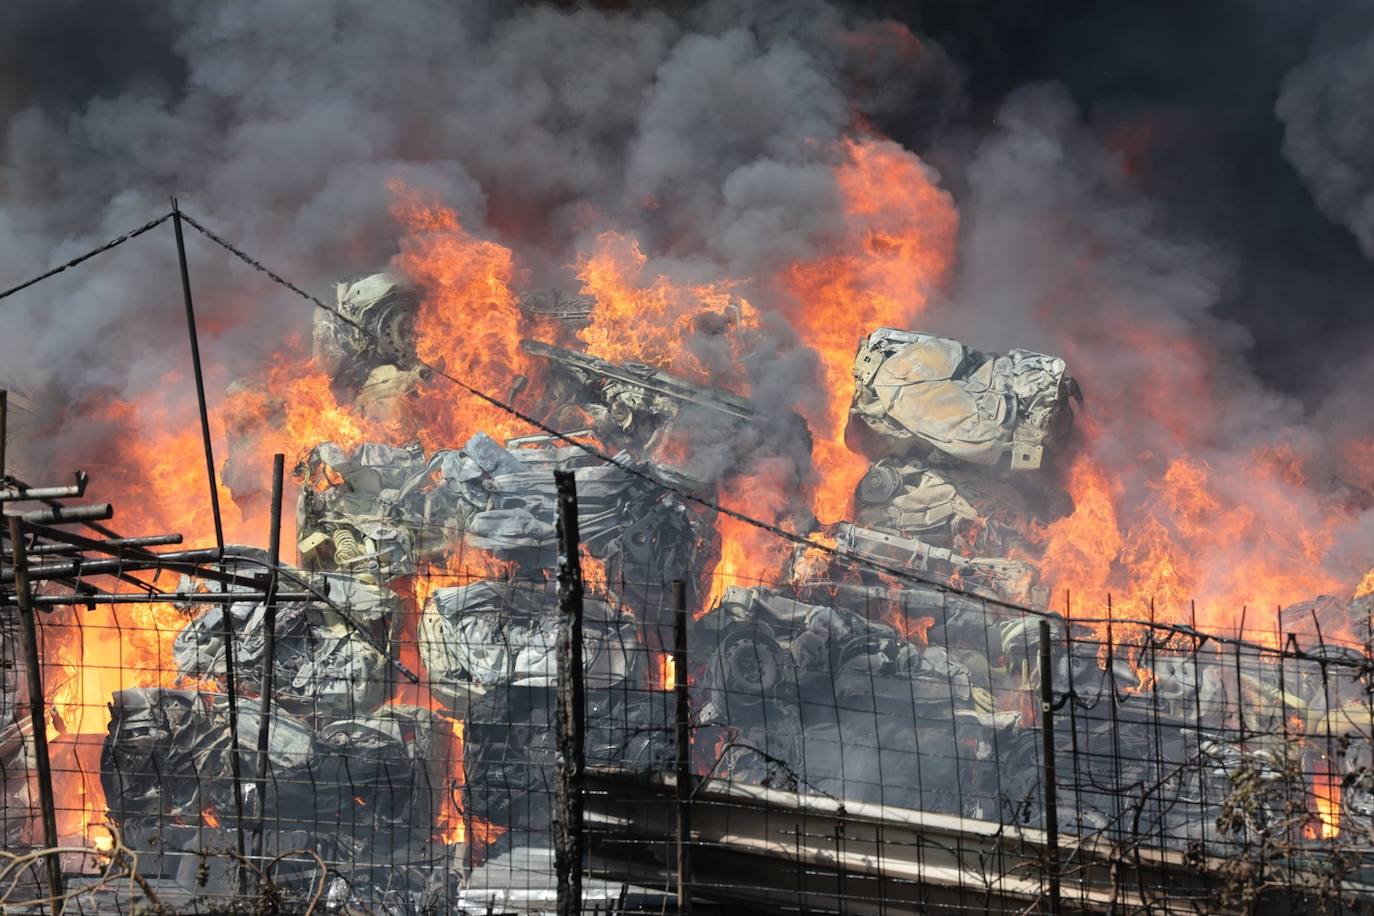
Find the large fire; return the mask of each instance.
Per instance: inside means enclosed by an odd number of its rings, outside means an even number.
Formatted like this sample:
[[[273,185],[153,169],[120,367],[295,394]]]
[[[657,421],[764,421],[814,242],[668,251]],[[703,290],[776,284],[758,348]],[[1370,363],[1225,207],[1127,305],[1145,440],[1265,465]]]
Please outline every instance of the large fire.
[[[760,287],[784,290],[792,304],[785,317],[819,362],[811,390],[796,392],[796,405],[814,436],[810,470],[777,456],[739,470],[718,495],[725,506],[797,531],[804,525],[793,494],[798,479],[810,488],[810,514],[824,524],[852,517],[852,495],[868,464],[844,444],[855,345],[876,326],[919,327],[955,263],[958,218],[953,200],[920,158],[887,140],[863,136],[835,149],[834,179],[846,219],[820,251],[773,277],[681,278],[654,271],[637,238],[613,230],[600,233],[574,265],[584,294],[596,300],[592,320],[578,332],[584,349],[604,359],[638,361],[746,396],[751,392],[745,358],[761,317],[744,293]],[[1074,509],[1038,532],[1041,565],[1056,596],[1072,593],[1075,614],[1113,594],[1119,614],[1168,621],[1189,622],[1194,598],[1199,627],[1234,630],[1245,607],[1267,610],[1321,593],[1349,592],[1319,561],[1331,546],[1338,513],[1313,513],[1303,457],[1279,444],[1219,464],[1207,447],[1219,408],[1209,396],[1205,354],[1184,337],[1144,341],[1194,371],[1161,375],[1132,406],[1171,437],[1172,451],[1124,456],[1119,467],[1103,460],[1101,415],[1113,411],[1112,400],[1083,417],[1077,433],[1084,447],[1061,475]],[[532,333],[512,291],[520,270],[511,248],[469,232],[454,212],[396,184],[394,212],[404,236],[395,266],[416,282],[422,298],[414,335],[419,359],[475,388],[507,398],[516,378],[537,372],[519,346]],[[266,479],[273,452],[285,453],[290,468],[318,443],[404,442],[417,438],[426,449],[457,447],[480,430],[498,440],[531,432],[520,420],[440,379],[419,387],[404,417],[370,418],[338,399],[295,342],[282,350],[256,383],[234,389],[212,414],[216,447],[236,465],[236,477]],[[122,512],[116,524],[126,534],[185,532],[188,547],[213,543],[199,430],[186,413],[171,414],[165,404],[109,402],[97,408],[120,419],[128,434],[100,476]],[[53,640],[59,676],[52,691],[60,731],[74,740],[106,729],[105,705],[114,689],[176,683],[169,646],[185,619],[175,607],[124,605],[71,612],[66,638]],[[792,546],[755,526],[724,516],[717,522],[723,545],[706,608],[732,583],[775,579]],[[240,485],[219,482],[227,540],[262,544],[268,532],[267,506]],[[59,774],[80,784],[58,787],[61,798],[81,798],[82,809],[65,829],[94,836],[103,808],[98,779],[75,777],[99,772],[92,745],[76,744],[82,766]],[[472,555],[407,584],[414,611],[434,587],[492,567]],[[728,359],[724,370],[681,344],[703,320],[720,327]],[[468,824],[455,801],[434,829],[446,842],[462,841]],[[452,721],[452,778],[462,780],[462,722]],[[437,709],[425,690],[392,699]],[[424,679],[423,666],[412,645],[402,661]],[[665,689],[673,680],[666,655],[654,680]],[[290,560],[294,526],[288,510],[283,539]],[[923,641],[930,619],[922,618],[913,636]],[[487,824],[472,831],[488,839],[497,832]],[[176,376],[163,389],[185,394]],[[1374,590],[1374,571],[1360,588]]]

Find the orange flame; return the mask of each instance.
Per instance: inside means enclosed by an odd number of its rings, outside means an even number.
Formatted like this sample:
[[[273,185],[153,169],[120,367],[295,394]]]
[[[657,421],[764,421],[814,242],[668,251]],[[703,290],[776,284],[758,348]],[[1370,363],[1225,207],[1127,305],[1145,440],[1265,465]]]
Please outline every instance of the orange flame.
[[[1354,594],[1354,598],[1360,598],[1374,593],[1374,566],[1366,574],[1356,588]]]
[[[1310,838],[1333,839],[1340,835],[1342,785],[1339,777],[1324,760],[1316,760],[1312,780],[1313,797],[1319,822],[1319,828],[1308,832],[1316,835]]]
[[[1300,463],[1283,451],[1262,450],[1221,470],[1183,453],[1143,480],[1144,499],[1127,506],[1128,486],[1087,453],[1074,460],[1066,484],[1076,506],[1071,514],[1049,525],[1041,535],[1046,578],[1054,587],[1097,601],[1112,593],[1123,616],[1142,619],[1153,613],[1161,623],[1190,623],[1192,598],[1197,600],[1197,625],[1215,631],[1234,631],[1245,607],[1272,608],[1341,589],[1340,582],[1320,565],[1339,518],[1314,514],[1304,490]],[[1245,633],[1252,640],[1273,640],[1274,633],[1262,628]],[[1098,434],[1089,423],[1089,436]]]
[[[737,585],[746,586],[777,577],[792,546],[790,542],[765,529],[722,513],[715,522],[721,539],[721,556],[712,574],[710,593],[695,616],[700,617],[718,603],[726,588]],[[764,459],[750,472],[726,483],[720,494],[721,505],[745,515],[786,525],[791,509],[790,484],[795,478],[795,467],[786,459]]]
[[[908,618],[894,610],[886,616],[885,620],[895,628],[903,639],[922,645],[929,645],[929,630],[935,625],[935,618],[930,616]]]
[[[459,787],[465,784],[465,772],[463,766],[464,725],[461,721],[446,718],[451,728],[450,749],[446,758],[449,762],[449,777],[440,811],[436,820],[435,837],[447,846],[462,843],[466,838],[466,829],[463,810],[458,791]]]
[[[598,235],[593,251],[580,255],[577,266],[583,292],[596,300],[589,325],[578,333],[590,355],[609,360],[643,362],[701,382],[743,393],[746,385],[740,360],[745,333],[757,328],[758,316],[748,301],[732,294],[732,283],[694,284],[676,282],[664,274],[645,276],[647,259],[635,238],[612,231]],[[735,373],[723,378],[708,371],[682,342],[691,336],[697,319],[704,314],[717,315],[734,350],[732,364]]]
[[[468,822],[475,842],[484,847],[493,843],[501,836],[508,832],[508,828],[497,825],[475,815],[468,815]]]
[[[1210,355],[1202,342],[1127,326],[1121,339],[1159,365],[1133,395],[1132,409],[1167,435],[1173,447],[1108,464],[1102,445],[1109,432],[1087,415],[1078,425],[1083,447],[1065,475],[1075,509],[1039,534],[1047,583],[1095,599],[1111,591],[1131,616],[1152,600],[1161,621],[1187,621],[1189,599],[1199,600],[1199,627],[1231,629],[1243,605],[1270,607],[1349,587],[1320,564],[1333,542],[1336,516],[1313,513],[1302,454],[1283,444],[1260,448],[1237,460],[1207,450],[1224,408],[1209,377]],[[787,318],[819,360],[818,392],[799,406],[814,435],[811,510],[823,524],[850,516],[852,493],[867,464],[844,445],[856,343],[877,326],[916,327],[950,273],[959,221],[951,200],[925,163],[893,142],[869,137],[843,142],[833,171],[845,218],[821,254],[798,261],[774,277],[702,282],[657,273],[635,238],[604,231],[576,265],[583,292],[597,301],[581,340],[596,357],[643,362],[747,395],[744,357],[760,326],[758,312],[739,293],[771,280],[796,300]],[[217,481],[227,539],[258,544],[266,534],[265,508],[242,495],[241,478],[265,482],[274,451],[294,462],[315,444],[332,440],[348,450],[364,441],[403,442],[418,436],[426,450],[459,445],[480,429],[499,439],[528,431],[521,420],[444,382],[419,389],[405,418],[374,419],[335,397],[328,378],[305,359],[299,341],[288,341],[263,378],[233,391],[212,415],[214,439],[239,472]],[[395,265],[415,281],[422,297],[414,334],[420,359],[478,389],[505,396],[516,377],[536,370],[518,345],[528,332],[512,287],[518,273],[511,249],[468,232],[454,212],[394,183],[394,214],[406,232]],[[199,428],[194,414],[153,401],[135,405],[108,398],[95,405],[127,432],[96,484],[118,503],[123,534],[183,532],[189,548],[213,541]],[[47,644],[60,672],[52,703],[68,737],[104,732],[108,697],[116,689],[177,683],[170,646],[185,619],[172,605],[120,605],[52,618]],[[793,545],[756,527],[724,515],[717,521],[723,549],[703,611],[716,604],[727,585],[775,580]],[[792,530],[809,528],[791,499],[800,470],[784,458],[750,468],[721,493],[723,505]],[[402,626],[401,661],[421,672],[414,619],[433,588],[468,578],[501,574],[502,564],[471,550],[407,584],[414,598]],[[463,723],[453,720],[447,801],[435,827],[444,842],[462,842],[466,828],[456,788],[462,784]],[[704,323],[719,329],[730,357],[727,369],[706,365],[684,344]],[[62,783],[58,791],[83,801],[78,835],[89,831],[104,807],[98,779]],[[1324,830],[1338,831],[1339,783],[1314,783]],[[1374,443],[1355,443],[1345,459],[1374,480]],[[438,710],[427,689],[403,686],[391,700]],[[486,843],[504,831],[470,817],[474,838]],[[903,623],[907,637],[924,641],[933,619]],[[664,440],[661,455],[687,460],[685,440]],[[589,586],[605,585],[604,567],[584,559]],[[659,686],[671,685],[671,658],[664,655],[656,673]],[[162,390],[182,395],[184,378],[168,372]],[[1374,592],[1373,569],[1356,588],[1357,597]],[[921,49],[907,33],[894,38],[913,55]],[[292,543],[293,517],[286,513],[284,541]],[[1138,669],[1140,690],[1148,690],[1150,673]]]
[[[673,691],[676,687],[675,659],[671,653],[665,652],[659,652],[654,654],[655,682],[653,688],[664,691]]]
[[[812,511],[825,524],[849,517],[854,489],[865,470],[865,463],[854,456],[844,444],[844,430],[853,387],[851,369],[859,340],[879,326],[911,327],[950,272],[958,219],[950,195],[939,187],[934,172],[911,152],[885,139],[846,140],[835,176],[846,207],[843,233],[823,256],[794,264],[782,281],[800,303],[791,319],[805,343],[819,355],[821,405],[802,405],[814,436],[813,461],[818,471]]]
[[[514,274],[513,253],[502,245],[473,237],[461,224],[454,211],[423,199],[419,193],[393,182],[394,214],[407,231],[395,264],[418,284],[422,298],[414,330],[418,358],[472,387],[505,397],[515,376],[530,372],[527,358],[519,346],[522,336],[522,318],[511,283]],[[521,421],[484,400],[455,391],[450,383],[424,391],[413,409],[426,450],[459,445],[480,430],[499,440],[529,431]]]

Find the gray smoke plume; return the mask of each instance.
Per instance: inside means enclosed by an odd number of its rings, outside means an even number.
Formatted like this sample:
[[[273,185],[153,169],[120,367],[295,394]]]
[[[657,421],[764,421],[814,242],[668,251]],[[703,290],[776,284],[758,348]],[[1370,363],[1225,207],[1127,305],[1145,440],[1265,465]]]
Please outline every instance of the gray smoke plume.
[[[1083,384],[1088,403],[1079,420],[1090,426],[1087,451],[1124,490],[1122,530],[1143,522],[1140,507],[1159,503],[1167,471],[1177,458],[1208,469],[1215,503],[1207,512],[1217,536],[1191,557],[1206,584],[1224,592],[1227,578],[1245,557],[1270,556],[1275,567],[1299,576],[1315,568],[1346,582],[1368,568],[1374,510],[1342,502],[1327,480],[1342,471],[1334,427],[1309,416],[1300,402],[1261,383],[1243,357],[1252,342],[1245,328],[1212,312],[1233,268],[1209,246],[1176,238],[1158,208],[1136,190],[1121,158],[1104,147],[1061,88],[1039,85],[1015,92],[997,115],[998,128],[977,147],[964,175],[962,258],[950,308],[933,317],[938,324],[989,350],[1021,345],[1062,354]],[[1272,499],[1253,489],[1254,468],[1270,456],[1291,454],[1311,469],[1309,479],[1275,484]],[[1334,529],[1331,547],[1314,567],[1295,531]],[[1237,521],[1235,533],[1225,533],[1227,517]],[[1166,525],[1179,520],[1173,511],[1162,513]]]
[[[390,5],[361,2],[299,6],[258,0],[230,5],[108,3],[8,4],[0,14],[0,224],[0,277],[18,281],[166,210],[169,196],[276,269],[324,297],[336,277],[384,265],[398,247],[387,180],[399,180],[456,210],[470,231],[512,246],[530,283],[576,286],[567,268],[592,229],[633,230],[655,258],[648,270],[707,278],[725,272],[757,272],[812,252],[833,226],[840,203],[828,165],[836,138],[855,119],[920,108],[927,131],[957,109],[957,77],[939,49],[891,23],[874,22],[824,2],[729,4],[624,12],[485,2]],[[0,343],[4,381],[26,389],[50,416],[96,393],[132,399],[189,373],[171,230],[169,225],[4,303],[7,331]],[[308,339],[311,310],[192,234],[188,245],[212,398],[233,378],[254,372],[289,335]],[[765,389],[791,389],[813,366],[785,342]],[[172,407],[183,420],[191,416],[189,397]]]
[[[1275,110],[1285,125],[1283,151],[1306,181],[1322,211],[1351,230],[1366,255],[1374,257],[1374,118],[1368,102],[1374,94],[1374,35],[1351,44],[1324,51],[1292,70],[1284,81]]]
[[[61,3],[7,3],[0,15],[0,277],[17,282],[166,210],[169,196],[306,288],[325,296],[336,277],[384,265],[398,250],[388,181],[395,178],[456,210],[470,231],[513,247],[525,283],[575,287],[569,266],[603,228],[633,232],[650,258],[644,272],[703,282],[725,276],[766,277],[783,265],[824,252],[843,216],[833,172],[836,138],[873,123],[942,168],[961,208],[961,261],[950,307],[930,316],[933,328],[993,349],[1024,345],[1067,355],[1095,403],[1099,453],[1146,499],[1149,468],[1181,443],[1222,471],[1276,437],[1335,473],[1343,448],[1302,404],[1260,382],[1250,367],[1244,308],[1250,274],[1282,279],[1263,233],[1237,258],[1226,240],[1175,231],[1173,210],[1153,204],[1103,142],[1093,110],[1083,116],[1062,90],[1030,89],[999,105],[1004,91],[960,72],[938,44],[906,27],[835,2],[758,0],[608,10],[487,2],[289,4],[260,0],[231,4]],[[28,389],[49,436],[30,445],[30,467],[90,453],[130,419],[81,416],[81,405],[163,391],[167,416],[133,421],[190,422],[194,416],[170,226],[4,302],[0,381]],[[1327,44],[1289,79],[1279,107],[1287,128],[1286,148],[1327,209],[1364,232],[1370,188],[1360,161],[1370,136],[1347,87],[1363,85],[1369,46]],[[291,336],[308,337],[311,309],[192,234],[189,251],[212,399],[235,377],[254,374]],[[757,402],[774,407],[816,394],[816,363],[788,327],[786,298],[764,283],[740,291],[764,312],[765,345],[748,366]],[[1349,428],[1350,373],[1332,370],[1320,415]],[[1313,353],[1335,352],[1315,333],[1300,373],[1288,371],[1287,349],[1270,374],[1317,377]],[[998,59],[1025,42],[1021,15],[989,45]],[[953,46],[1004,20],[983,4]],[[1075,52],[1086,18],[1073,30],[1036,28]],[[705,337],[685,342],[706,366],[723,357]],[[1163,390],[1184,419],[1167,421],[1148,397]],[[1201,213],[1213,199],[1190,183],[1186,196]],[[1312,265],[1294,284],[1307,291],[1322,272]],[[1280,206],[1256,224],[1289,225]],[[1202,391],[1218,411],[1187,408]],[[930,4],[932,19],[952,16],[952,5]],[[1160,375],[1188,384],[1160,389]],[[1114,12],[1094,14],[1115,29]]]

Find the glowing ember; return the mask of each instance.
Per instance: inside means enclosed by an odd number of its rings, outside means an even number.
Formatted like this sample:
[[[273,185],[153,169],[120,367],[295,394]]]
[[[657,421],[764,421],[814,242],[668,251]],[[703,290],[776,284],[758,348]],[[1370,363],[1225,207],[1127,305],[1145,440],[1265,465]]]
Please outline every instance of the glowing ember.
[[[108,831],[92,837],[93,846],[98,853],[105,854],[110,853],[114,847],[114,840],[112,835]]]
[[[585,545],[579,545],[579,561],[584,587],[584,591],[588,594],[606,595],[608,591],[607,572],[605,562],[590,555]]]

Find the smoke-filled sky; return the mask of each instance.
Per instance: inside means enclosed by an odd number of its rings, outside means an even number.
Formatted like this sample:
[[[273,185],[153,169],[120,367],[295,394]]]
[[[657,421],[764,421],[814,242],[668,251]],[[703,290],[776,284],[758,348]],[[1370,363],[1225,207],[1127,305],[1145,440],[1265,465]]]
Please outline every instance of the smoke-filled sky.
[[[848,96],[893,137],[931,156],[957,190],[965,147],[993,127],[1006,94],[1031,81],[1057,81],[1100,141],[1130,160],[1143,192],[1160,201],[1169,228],[1214,247],[1230,269],[1217,309],[1253,328],[1266,377],[1297,386],[1303,374],[1287,357],[1295,336],[1304,340],[1368,330],[1371,270],[1359,249],[1374,250],[1374,135],[1366,110],[1374,69],[1371,4],[1225,0],[1215,3],[966,2],[876,3],[857,8],[809,3],[609,4],[626,12],[505,4],[154,4],[20,0],[0,10],[0,128],[5,244],[0,271],[14,279],[159,208],[170,194],[260,238],[323,279],[385,253],[390,229],[376,175],[409,166],[459,203],[536,242],[560,246],[578,224],[580,206],[672,191],[693,204],[673,219],[721,246],[764,245],[757,222],[722,242],[729,224],[726,180],[752,161],[806,162],[800,143],[826,139],[848,123]],[[835,24],[898,16],[928,43],[915,67],[828,40]],[[793,187],[796,209],[825,209]],[[9,311],[35,311],[33,296]]]
[[[1218,419],[1216,436],[1243,445],[1278,429],[1313,454],[1369,434],[1374,275],[1374,13],[1365,1],[1294,4],[1270,0],[1156,3],[931,0],[927,3],[753,2],[540,5],[499,2],[169,3],[17,1],[0,10],[0,287],[18,281],[164,211],[170,196],[306,287],[326,295],[334,278],[384,265],[399,248],[387,182],[394,177],[456,209],[470,230],[512,246],[530,284],[576,286],[567,267],[603,227],[635,233],[657,269],[684,278],[759,276],[826,250],[843,216],[834,174],[839,139],[869,125],[921,156],[959,210],[958,256],[931,327],[989,348],[1038,347],[1068,355],[1089,393],[1143,384],[1130,359],[1104,359],[1122,341],[1086,330],[1118,313],[1167,338],[1203,339],[1212,390],[1236,407]],[[29,392],[42,412],[100,391],[136,396],[185,363],[171,231],[161,230],[4,304],[0,380]],[[310,311],[193,236],[190,249],[213,392],[261,363],[284,333],[308,334]],[[795,357],[783,326],[774,373],[760,372],[757,390],[785,390],[813,364]],[[1122,414],[1122,451],[1144,446],[1129,430]],[[1151,372],[1186,353],[1153,354]]]

